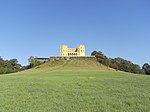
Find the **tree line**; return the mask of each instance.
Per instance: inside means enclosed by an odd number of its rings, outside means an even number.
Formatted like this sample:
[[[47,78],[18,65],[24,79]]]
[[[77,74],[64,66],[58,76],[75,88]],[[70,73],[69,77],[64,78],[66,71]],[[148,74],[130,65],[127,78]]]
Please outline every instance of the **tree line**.
[[[7,74],[16,72],[25,70],[33,68],[40,65],[44,63],[45,62],[42,62],[38,61],[35,57],[31,56],[30,57],[28,60],[29,61],[29,65],[23,66],[22,65],[18,63],[18,60],[14,58],[15,59],[5,60],[4,59],[0,57],[0,74]]]
[[[20,65],[22,64],[19,64],[17,59],[4,60],[4,59],[0,57],[0,74],[5,74],[12,73],[20,71],[22,66]]]
[[[109,58],[106,56],[100,51],[94,51],[90,54],[93,56],[95,56],[97,61],[102,64],[111,68],[113,68],[113,69],[122,71],[127,72],[138,74],[145,74],[150,75],[150,65],[147,63],[144,64],[142,68],[138,65],[131,62],[132,61],[126,60],[124,59],[119,57],[115,58]]]
[[[106,56],[100,51],[94,51],[90,54],[93,56],[95,56],[97,61],[102,64],[108,67],[113,68],[113,69],[122,71],[127,72],[138,74],[145,74],[150,75],[150,65],[147,63],[145,63],[142,67],[142,68],[138,65],[131,62],[132,61],[126,60],[124,59],[119,57],[115,58],[109,58]],[[30,65],[25,66],[21,66],[23,65],[19,64],[17,59],[4,60],[4,59],[0,57],[0,74],[5,74],[12,73],[25,70],[33,68],[40,65],[44,63],[45,62],[41,62],[36,59],[36,57],[30,56],[29,60],[28,58],[29,64]]]
[[[29,65],[25,66],[22,67],[22,70],[25,70],[33,68],[42,64],[46,62],[42,61],[44,62],[40,61],[38,61],[37,58],[38,57],[30,56],[28,60],[29,61]]]

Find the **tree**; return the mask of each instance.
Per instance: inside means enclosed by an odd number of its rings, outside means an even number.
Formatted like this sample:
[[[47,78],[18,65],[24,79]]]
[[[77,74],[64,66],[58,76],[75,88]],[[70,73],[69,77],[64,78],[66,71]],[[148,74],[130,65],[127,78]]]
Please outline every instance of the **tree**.
[[[30,56],[28,60],[30,64],[30,68],[33,68],[34,66],[34,62],[35,60],[33,56]]]
[[[117,58],[112,59],[114,58],[107,58],[107,56],[106,56],[100,51],[93,51],[91,54],[91,55],[96,57],[97,61],[107,66],[108,67],[110,67],[114,69],[127,72],[139,74],[143,74],[143,70],[141,69],[139,65],[132,63],[132,62],[119,57]]]
[[[111,60],[110,63],[110,67],[114,68],[115,70],[117,66],[118,70],[124,71],[127,72],[134,73],[138,74],[143,73],[139,65],[135,64],[132,63],[132,62],[119,57],[118,58],[110,59]]]
[[[106,56],[100,51],[93,51],[91,54],[91,56],[95,56],[98,62],[103,63],[101,64],[107,65],[109,63],[107,59],[108,59],[107,56]]]
[[[18,60],[17,59],[3,60],[0,56],[0,74],[3,74],[16,72],[21,70],[21,64],[18,64]]]
[[[145,63],[142,68],[148,76],[149,74],[150,76],[150,65],[147,63]]]
[[[44,63],[45,62],[38,61],[36,56],[36,58],[35,58],[32,56],[30,56],[28,60],[29,60],[30,66],[30,68],[32,68],[40,65]],[[28,67],[27,66],[27,68],[28,68]]]

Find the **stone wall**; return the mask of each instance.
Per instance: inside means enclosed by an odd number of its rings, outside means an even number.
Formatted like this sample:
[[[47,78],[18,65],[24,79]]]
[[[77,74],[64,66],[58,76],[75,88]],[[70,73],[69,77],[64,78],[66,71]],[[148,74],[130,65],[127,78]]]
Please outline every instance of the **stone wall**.
[[[75,60],[86,59],[84,60],[89,59],[96,60],[95,56],[76,56],[78,57],[72,56],[73,57],[69,56],[54,56],[50,57],[50,60]]]

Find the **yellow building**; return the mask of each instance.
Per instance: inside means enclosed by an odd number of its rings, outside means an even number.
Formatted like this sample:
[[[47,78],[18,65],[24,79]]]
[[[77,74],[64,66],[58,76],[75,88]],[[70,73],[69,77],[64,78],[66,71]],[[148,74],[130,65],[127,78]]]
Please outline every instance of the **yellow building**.
[[[85,46],[84,45],[80,45],[76,48],[68,48],[68,46],[66,45],[61,45],[60,48],[60,56],[85,56]]]

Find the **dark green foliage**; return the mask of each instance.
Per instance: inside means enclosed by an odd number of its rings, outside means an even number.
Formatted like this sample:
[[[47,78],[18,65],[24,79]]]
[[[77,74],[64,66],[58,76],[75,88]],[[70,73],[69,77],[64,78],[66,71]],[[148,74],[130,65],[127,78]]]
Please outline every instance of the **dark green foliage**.
[[[20,71],[21,67],[21,66],[22,65],[18,64],[18,60],[17,59],[3,60],[0,56],[0,74],[4,74],[11,73],[15,72]]]
[[[110,59],[110,65],[109,66],[115,69],[123,71],[132,73],[141,74],[142,72],[142,71],[139,65],[135,64],[134,64],[130,61],[126,60],[122,58],[118,58],[120,57],[112,59],[110,57],[109,61]]]
[[[144,70],[145,74],[150,75],[150,65],[147,63],[145,63],[142,68]]]
[[[106,56],[100,51],[96,52],[98,51],[93,51],[91,54],[91,55],[96,57],[97,61],[105,65],[109,64],[108,63],[108,61],[106,60],[108,60],[107,56]]]
[[[140,68],[140,66],[136,64],[134,64],[130,61],[126,60],[122,58],[118,58],[120,57],[116,58],[112,59],[113,58],[107,58],[107,56],[106,56],[100,51],[94,51],[90,54],[93,55],[96,57],[97,61],[105,65],[115,69],[118,70],[119,70],[132,73],[141,74],[145,72]]]
[[[21,71],[26,70],[31,68],[30,65],[26,65],[28,66],[22,66]]]

